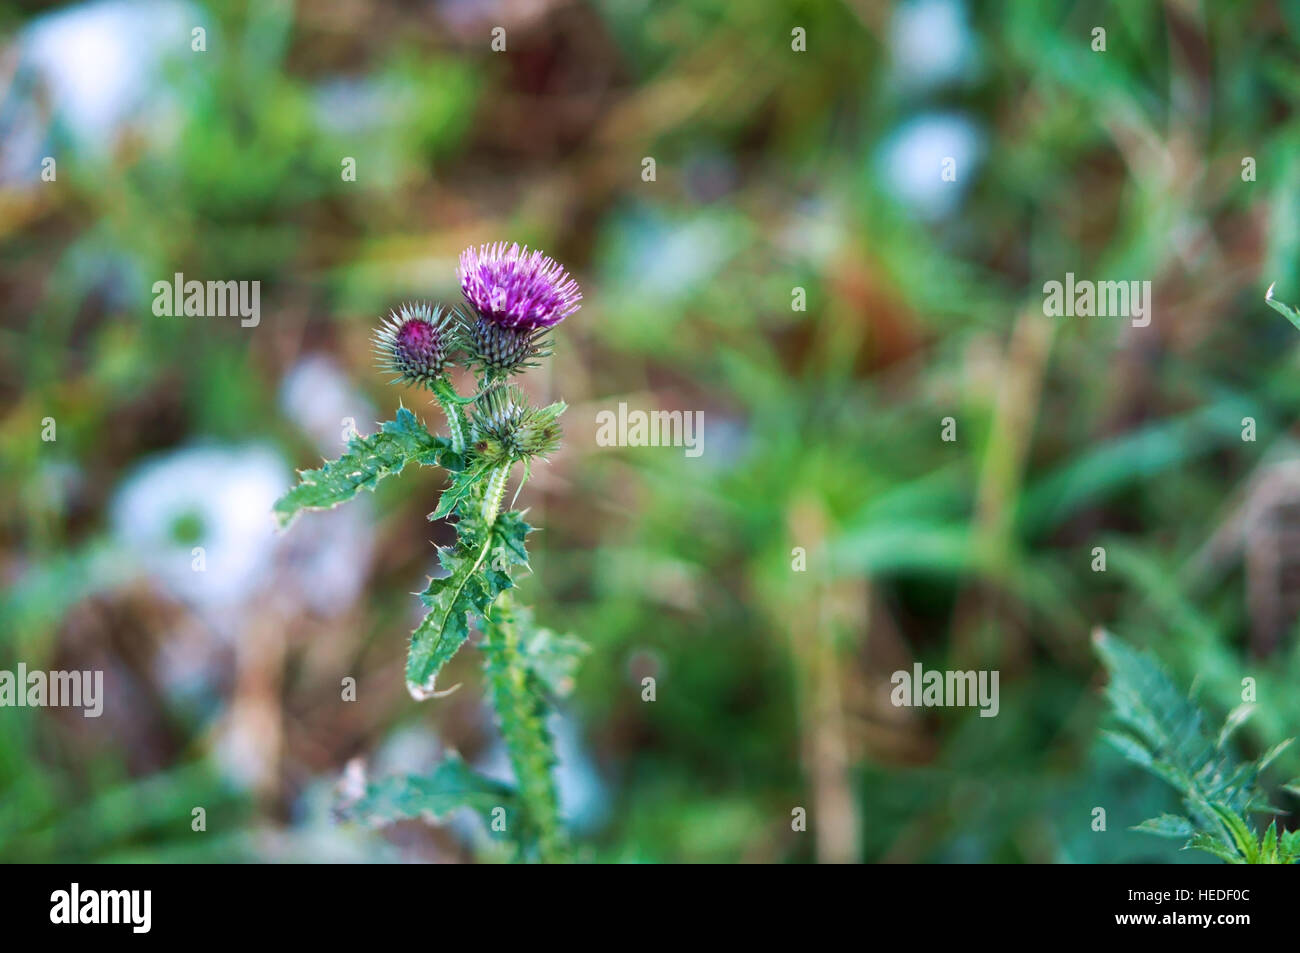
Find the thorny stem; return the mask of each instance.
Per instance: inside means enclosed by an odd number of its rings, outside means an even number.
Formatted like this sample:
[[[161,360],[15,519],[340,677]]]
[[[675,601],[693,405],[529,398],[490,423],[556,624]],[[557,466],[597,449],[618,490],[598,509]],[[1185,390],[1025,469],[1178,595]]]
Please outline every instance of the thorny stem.
[[[552,772],[555,764],[554,745],[546,724],[548,709],[541,687],[526,662],[519,625],[513,612],[511,592],[502,592],[487,617],[483,618],[485,669],[490,695],[516,779],[524,816],[522,823],[537,845],[538,859],[545,863],[568,861],[568,842],[560,821],[557,792]],[[480,514],[485,530],[484,547],[467,576],[477,571],[492,540],[491,531],[503,503],[512,465],[511,461],[492,467],[484,481]],[[446,378],[439,378],[432,388],[447,418],[453,452],[464,454],[466,450],[466,422],[460,405],[464,402]]]
[[[440,405],[447,420],[453,453],[464,454],[466,448],[465,423],[464,414],[461,408],[461,401],[454,387],[446,377],[439,377],[432,386],[432,390]]]
[[[510,462],[499,465],[491,470],[485,483],[481,514],[484,525],[489,528],[493,525],[498,514],[503,501],[511,466]]]
[[[553,741],[546,726],[547,706],[536,678],[528,668],[521,646],[521,632],[514,616],[509,591],[500,596],[491,618],[485,621],[482,647],[485,657],[485,673],[502,735],[509,754],[525,816],[524,823],[536,841],[539,859],[543,864],[568,861],[568,843],[560,821],[557,792],[552,772],[556,759],[553,753]]]

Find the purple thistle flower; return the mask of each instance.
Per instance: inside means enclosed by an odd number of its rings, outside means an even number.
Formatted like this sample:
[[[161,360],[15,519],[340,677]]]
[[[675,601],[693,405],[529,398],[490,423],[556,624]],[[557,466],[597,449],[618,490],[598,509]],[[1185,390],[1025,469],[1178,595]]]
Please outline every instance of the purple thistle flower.
[[[558,263],[538,250],[530,252],[516,244],[497,243],[462,251],[458,272],[462,290],[466,299],[478,315],[499,327],[527,331],[551,328],[579,309],[582,296],[577,283]]]
[[[441,309],[424,304],[404,305],[391,315],[375,333],[374,342],[376,352],[380,355],[382,368],[398,374],[398,379],[408,384],[420,384],[430,386],[443,372],[453,343],[449,338],[449,318]]]
[[[539,252],[500,242],[463,251],[458,272],[463,293],[472,313],[462,319],[462,339],[471,361],[492,376],[504,376],[535,365],[534,359],[550,354],[548,332],[558,323],[579,309],[582,296],[577,284],[557,262]]]

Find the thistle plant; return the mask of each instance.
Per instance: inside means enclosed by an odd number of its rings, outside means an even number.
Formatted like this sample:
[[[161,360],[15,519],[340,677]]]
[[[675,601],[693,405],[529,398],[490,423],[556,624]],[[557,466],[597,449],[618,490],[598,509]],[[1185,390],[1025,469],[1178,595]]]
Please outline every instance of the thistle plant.
[[[466,250],[460,258],[459,278],[466,306],[452,309],[423,303],[400,306],[375,332],[374,344],[382,366],[398,382],[430,393],[447,421],[447,435],[433,435],[405,406],[373,435],[352,438],[343,456],[315,470],[300,471],[300,482],[275,504],[275,514],[285,527],[303,510],[333,508],[412,464],[443,467],[450,478],[429,518],[454,520],[456,544],[438,549],[441,571],[419,595],[427,614],[410,636],[405,676],[408,691],[418,702],[454,692],[439,686],[440,672],[478,627],[487,689],[516,778],[513,788],[477,775],[455,756],[443,762],[431,775],[383,780],[355,793],[343,814],[376,822],[423,815],[437,817],[458,806],[471,806],[512,834],[521,858],[552,862],[569,857],[553,775],[556,758],[546,723],[553,697],[564,693],[585,647],[576,639],[535,625],[531,611],[513,601],[517,577],[529,569],[525,539],[532,530],[523,512],[504,507],[511,480],[517,475],[516,499],[536,460],[545,460],[560,445],[563,402],[535,408],[512,380],[551,353],[551,330],[581,306],[579,286],[557,262],[539,252],[501,243]],[[472,370],[476,381],[474,393],[461,396],[448,375],[457,365]]]
[[[1259,789],[1260,776],[1292,742],[1289,738],[1278,743],[1254,761],[1242,762],[1229,749],[1230,736],[1249,718],[1254,706],[1246,702],[1229,713],[1216,739],[1206,732],[1202,710],[1179,691],[1162,665],[1155,658],[1135,650],[1101,630],[1094,635],[1094,644],[1111,677],[1106,692],[1119,729],[1105,733],[1106,740],[1129,760],[1165,781],[1182,796],[1185,815],[1164,814],[1138,824],[1135,830],[1184,841],[1184,849],[1202,850],[1230,864],[1292,864],[1300,861],[1300,831],[1279,831],[1276,819],[1260,834],[1248,819],[1253,815],[1284,813],[1269,805]],[[1282,787],[1300,794],[1299,777]]]

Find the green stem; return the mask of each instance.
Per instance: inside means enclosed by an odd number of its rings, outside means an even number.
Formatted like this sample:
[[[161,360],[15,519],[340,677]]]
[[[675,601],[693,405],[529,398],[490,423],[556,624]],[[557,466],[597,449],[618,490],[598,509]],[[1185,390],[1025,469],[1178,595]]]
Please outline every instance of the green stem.
[[[525,815],[524,824],[537,845],[538,859],[545,863],[565,862],[569,859],[567,839],[560,822],[557,793],[552,772],[556,759],[546,721],[548,707],[535,678],[526,665],[518,626],[511,609],[510,592],[504,592],[499,598],[491,619],[485,620],[483,649],[487,680],[503,739],[510,757]]]
[[[466,449],[466,426],[464,414],[461,408],[462,401],[450,381],[445,377],[437,377],[432,386],[432,390],[446,417],[453,451],[458,454],[464,454]]]
[[[489,528],[493,525],[502,505],[512,463],[505,463],[497,466],[490,471],[484,486],[481,515],[484,525]]]

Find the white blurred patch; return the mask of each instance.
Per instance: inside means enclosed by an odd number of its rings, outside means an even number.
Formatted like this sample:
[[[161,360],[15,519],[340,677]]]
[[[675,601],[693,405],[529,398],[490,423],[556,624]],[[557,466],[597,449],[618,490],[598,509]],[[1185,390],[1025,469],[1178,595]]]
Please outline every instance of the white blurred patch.
[[[298,520],[283,541],[283,583],[286,591],[292,591],[300,602],[323,616],[343,612],[360,596],[373,551],[372,507],[368,495],[364,494],[335,510],[310,514]],[[375,407],[352,387],[336,362],[320,354],[303,358],[285,375],[278,398],[283,413],[313,438],[323,457],[334,459],[344,451],[349,423],[361,434],[375,431]]]
[[[278,540],[281,566],[277,584],[282,595],[292,595],[297,602],[321,616],[337,615],[349,608],[361,595],[368,577],[374,548],[373,513],[368,493],[331,511],[308,514],[296,521],[291,531]]]
[[[440,739],[434,730],[424,725],[407,725],[394,730],[382,743],[370,760],[371,764],[368,773],[371,778],[379,778],[391,775],[428,774],[431,769],[443,756],[444,749]]]
[[[669,302],[687,295],[709,280],[732,254],[736,239],[723,224],[714,218],[704,215],[679,223],[670,223],[654,213],[624,222],[619,242],[613,253],[614,278],[631,294],[643,300]]]
[[[242,447],[199,446],[175,451],[142,463],[122,482],[109,508],[114,543],[178,597],[200,608],[226,615],[268,584],[276,540],[270,506],[289,487],[292,474],[277,452],[267,447],[254,445]],[[202,550],[202,571],[195,569],[196,547]]]
[[[965,6],[958,0],[915,0],[896,6],[890,29],[890,46],[895,78],[901,86],[911,89],[927,89],[964,78],[973,71],[976,60],[973,36],[968,24]]]
[[[346,446],[345,422],[351,420],[359,433],[366,434],[375,430],[375,410],[372,404],[351,387],[346,376],[334,361],[322,355],[311,355],[300,360],[284,377],[279,394],[279,402],[284,414],[312,437],[322,453],[330,457],[338,456]]]
[[[207,28],[206,15],[195,6],[176,0],[102,0],[66,8],[39,16],[17,36],[18,75],[0,109],[0,116],[8,116],[0,137],[0,177],[22,181],[39,181],[40,158],[51,146],[41,103],[48,101],[52,107],[52,119],[78,147],[99,154],[110,148],[122,126],[148,112],[169,115],[175,106],[161,90],[163,68],[167,61],[207,54],[191,52],[191,30],[198,25]]]
[[[955,210],[972,182],[985,148],[983,135],[976,125],[963,115],[951,113],[927,113],[910,120],[888,137],[882,145],[877,158],[878,166],[892,196],[918,217],[930,220],[941,218]],[[954,181],[945,181],[943,177],[945,159],[953,159]]]

